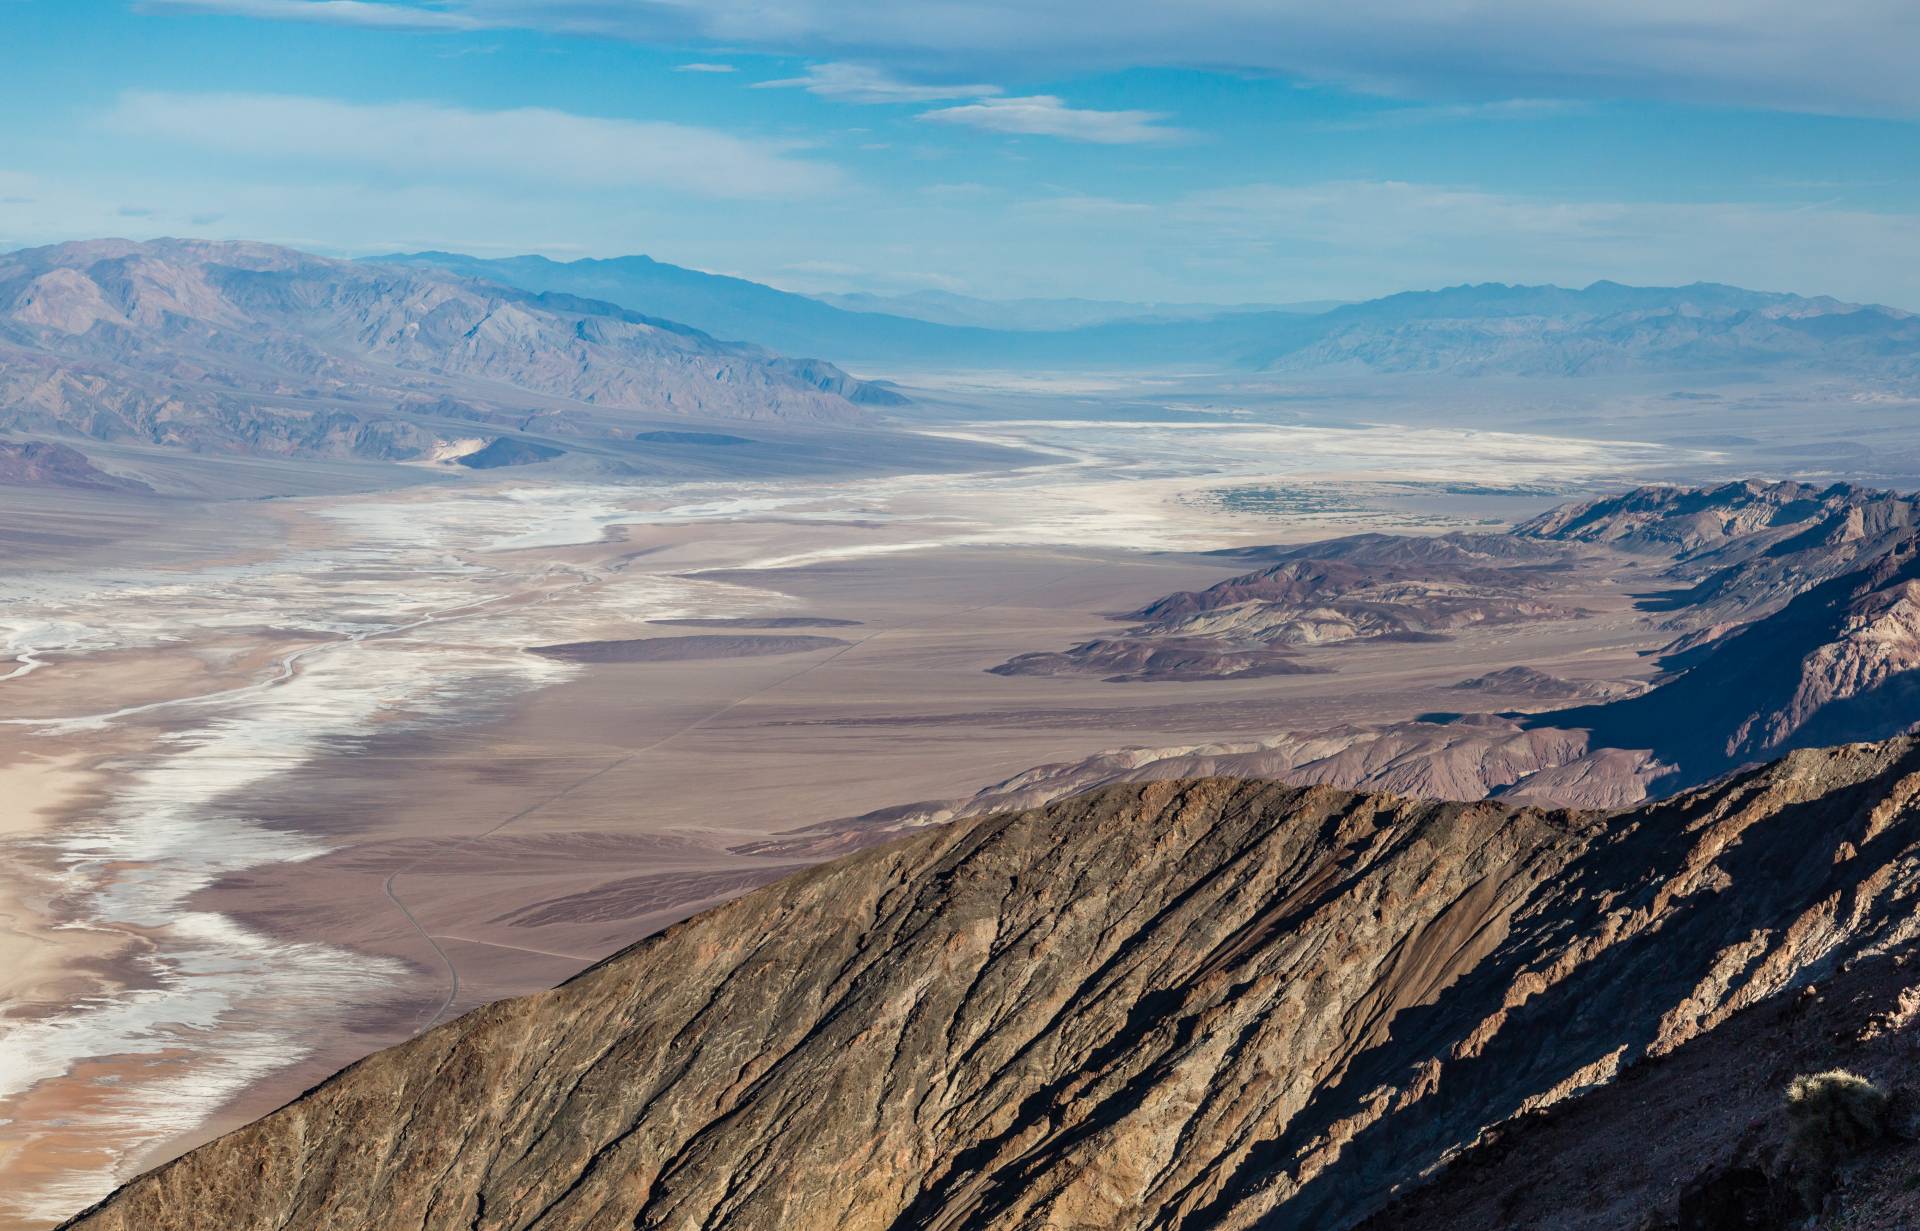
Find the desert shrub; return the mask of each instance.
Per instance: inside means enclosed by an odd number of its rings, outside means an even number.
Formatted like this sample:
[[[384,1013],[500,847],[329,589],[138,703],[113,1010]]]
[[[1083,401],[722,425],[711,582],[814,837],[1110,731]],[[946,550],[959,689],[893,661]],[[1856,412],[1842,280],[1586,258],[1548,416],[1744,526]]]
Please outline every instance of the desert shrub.
[[[1887,1132],[1890,1100],[1886,1091],[1868,1079],[1841,1069],[1796,1077],[1788,1088],[1786,1099],[1796,1149],[1809,1164],[1830,1165],[1880,1139]]]

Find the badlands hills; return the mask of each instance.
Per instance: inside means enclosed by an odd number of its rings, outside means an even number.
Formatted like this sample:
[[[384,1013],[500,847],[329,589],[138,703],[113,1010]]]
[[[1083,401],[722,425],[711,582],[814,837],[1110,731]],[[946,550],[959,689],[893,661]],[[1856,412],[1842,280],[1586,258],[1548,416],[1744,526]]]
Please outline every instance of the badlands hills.
[[[1552,806],[1621,808],[1799,748],[1899,735],[1920,716],[1920,502],[1908,495],[1849,486],[1745,482],[1704,489],[1654,487],[1558,509],[1501,534],[1363,535],[1316,544],[1238,552],[1262,567],[1199,592],[1176,593],[1114,618],[1128,625],[1115,635],[1012,659],[993,670],[1011,675],[1093,675],[1122,685],[1328,670],[1328,650],[1367,644],[1380,662],[1401,644],[1444,639],[1477,627],[1522,627],[1582,620],[1586,613],[1566,594],[1623,585],[1650,631],[1666,643],[1650,688],[1619,681],[1561,679],[1523,664],[1458,682],[1459,709],[1369,724],[1311,722],[1257,738],[1171,747],[1114,749],[1079,761],[1035,766],[964,799],[933,800],[806,828],[763,848],[787,854],[836,851],[958,816],[1034,806],[1108,783],[1219,775],[1267,777],[1444,799],[1513,798]]]

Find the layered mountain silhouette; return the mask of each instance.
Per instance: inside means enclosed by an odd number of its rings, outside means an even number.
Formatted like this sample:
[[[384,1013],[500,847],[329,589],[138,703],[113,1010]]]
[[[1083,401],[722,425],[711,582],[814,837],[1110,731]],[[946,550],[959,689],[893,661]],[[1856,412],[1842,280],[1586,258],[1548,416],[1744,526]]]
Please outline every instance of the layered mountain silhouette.
[[[1012,364],[1120,366],[1203,361],[1250,369],[1475,375],[1575,376],[1630,372],[1698,372],[1779,368],[1844,373],[1857,377],[1907,379],[1920,374],[1920,318],[1899,309],[1707,284],[1652,289],[1600,281],[1582,289],[1484,284],[1402,294],[1319,310],[1179,306],[1142,317],[1089,315],[1081,325],[1056,311],[1052,327],[1037,326],[1032,305],[1008,304],[995,324],[992,305],[973,300],[940,312],[910,305],[897,313],[880,297],[825,302],[742,279],[702,273],[639,256],[559,262],[536,256],[490,259],[431,252],[379,258],[539,291],[585,295],[685,321],[720,336],[747,338],[778,349],[868,361],[934,361],[1002,367]]]

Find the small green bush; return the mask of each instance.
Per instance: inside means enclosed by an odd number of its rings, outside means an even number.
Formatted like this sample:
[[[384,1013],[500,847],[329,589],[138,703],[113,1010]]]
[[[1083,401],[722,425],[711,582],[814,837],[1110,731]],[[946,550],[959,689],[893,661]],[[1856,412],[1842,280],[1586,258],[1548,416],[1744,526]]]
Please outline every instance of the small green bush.
[[[1828,1165],[1879,1140],[1887,1132],[1890,1099],[1886,1091],[1868,1079],[1847,1071],[1837,1069],[1795,1078],[1787,1089],[1786,1100],[1795,1146],[1810,1163]]]

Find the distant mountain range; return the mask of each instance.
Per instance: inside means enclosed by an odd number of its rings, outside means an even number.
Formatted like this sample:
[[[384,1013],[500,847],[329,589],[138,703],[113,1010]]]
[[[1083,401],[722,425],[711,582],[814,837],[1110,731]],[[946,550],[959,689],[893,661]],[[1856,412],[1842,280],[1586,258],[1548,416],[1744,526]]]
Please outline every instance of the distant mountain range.
[[[1003,314],[1021,327],[1078,316],[1097,322],[1064,329],[986,328],[840,306],[735,278],[700,273],[640,257],[560,263],[534,256],[492,261],[438,252],[346,263],[255,243],[99,240],[0,254],[0,432],[78,437],[254,455],[445,461],[468,454],[525,463],[578,440],[632,446],[636,428],[689,420],[847,426],[870,423],[870,409],[905,401],[893,388],[854,377],[833,362],[996,368],[1151,368],[1159,365],[1290,372],[1564,377],[1627,372],[1812,372],[1901,385],[1920,381],[1920,317],[1895,309],[1705,284],[1679,288],[1467,286],[1402,294],[1316,313],[1074,301],[1021,301],[1006,305],[937,294],[857,302],[961,320]],[[538,436],[541,446],[482,450],[505,437]],[[35,465],[32,473],[80,481],[78,469]],[[1164,315],[1097,319],[1147,307]]]
[[[174,446],[205,453],[446,461],[519,434],[608,442],[631,441],[636,428],[679,419],[822,425],[865,424],[868,406],[903,400],[820,360],[784,358],[750,344],[721,341],[689,326],[576,295],[534,292],[430,268],[401,268],[330,260],[267,245],[167,240],[72,243],[0,255],[0,430]],[[528,459],[558,455],[558,449],[498,448],[489,456]],[[74,463],[36,466],[33,473],[91,479]]]
[[[932,292],[900,297],[857,295],[811,298],[738,278],[701,273],[640,256],[559,263],[537,255],[492,260],[430,252],[378,258],[384,263],[426,266],[529,290],[589,296],[689,323],[718,336],[749,339],[782,351],[823,354],[851,363],[906,362],[992,367],[1051,366],[1127,367],[1208,362],[1224,368],[1310,372],[1443,373],[1455,375],[1576,376],[1642,371],[1694,372],[1786,368],[1900,379],[1920,377],[1920,318],[1899,309],[1702,283],[1681,287],[1633,287],[1602,281],[1581,289],[1483,284],[1398,294],[1362,303],[1228,306],[1135,304],[1078,300],[1019,300],[1000,303]]]

